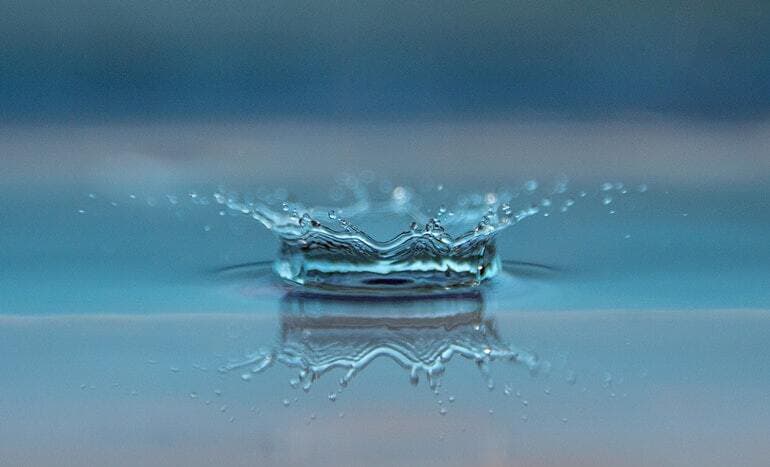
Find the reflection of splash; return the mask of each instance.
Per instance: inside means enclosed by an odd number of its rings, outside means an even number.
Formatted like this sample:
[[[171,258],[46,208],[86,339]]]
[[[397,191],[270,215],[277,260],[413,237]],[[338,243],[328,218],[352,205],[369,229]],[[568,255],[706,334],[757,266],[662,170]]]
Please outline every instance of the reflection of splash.
[[[281,318],[281,341],[274,350],[256,352],[243,361],[231,363],[221,369],[225,372],[239,370],[244,371],[244,379],[263,371],[277,362],[299,370],[298,378],[291,384],[302,385],[307,391],[315,380],[333,369],[345,371],[339,383],[344,386],[378,357],[388,357],[409,372],[411,384],[417,384],[421,373],[425,375],[430,386],[435,389],[438,379],[444,372],[447,364],[454,356],[459,355],[475,362],[491,387],[488,365],[492,361],[501,360],[524,364],[530,371],[538,371],[540,365],[536,356],[513,347],[503,342],[496,332],[493,321],[483,317],[483,298],[479,292],[432,297],[391,299],[385,300],[375,297],[344,298],[300,293],[289,293],[284,297]]]

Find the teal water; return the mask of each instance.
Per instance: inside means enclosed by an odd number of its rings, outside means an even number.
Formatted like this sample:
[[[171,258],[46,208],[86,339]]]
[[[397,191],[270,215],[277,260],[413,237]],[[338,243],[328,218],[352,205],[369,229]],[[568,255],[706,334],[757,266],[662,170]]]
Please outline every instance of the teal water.
[[[0,354],[0,464],[5,465],[716,465],[763,465],[770,453],[764,440],[770,435],[770,376],[767,345],[770,334],[769,197],[764,183],[684,183],[649,175],[623,178],[624,187],[648,187],[623,195],[614,187],[612,201],[605,204],[602,184],[622,177],[571,179],[569,189],[577,201],[566,211],[539,212],[507,228],[494,238],[502,270],[475,288],[448,291],[433,297],[331,297],[281,283],[270,269],[282,243],[256,219],[221,209],[214,196],[219,181],[131,180],[112,186],[85,178],[49,183],[7,182],[0,191]],[[255,177],[256,181],[236,186],[238,193],[276,185],[305,200],[328,195],[326,181],[302,182]],[[358,222],[379,238],[392,238],[411,224],[407,217],[378,224],[379,217]],[[445,182],[447,193],[478,192],[478,179]]]

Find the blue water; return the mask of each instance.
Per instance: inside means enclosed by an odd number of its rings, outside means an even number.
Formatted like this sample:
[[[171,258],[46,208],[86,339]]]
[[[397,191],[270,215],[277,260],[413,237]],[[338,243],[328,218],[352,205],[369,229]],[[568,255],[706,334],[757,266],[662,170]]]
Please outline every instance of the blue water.
[[[0,190],[0,355],[0,464],[5,465],[727,465],[763,465],[769,456],[770,411],[767,339],[770,334],[769,197],[764,183],[684,183],[653,175],[622,178],[628,186],[648,185],[644,193],[617,194],[605,205],[600,184],[620,177],[571,179],[574,190],[589,189],[591,202],[577,202],[566,212],[540,213],[502,231],[495,240],[503,271],[469,291],[455,291],[432,298],[377,299],[318,296],[281,283],[269,269],[281,242],[250,216],[222,214],[215,200],[202,204],[189,194],[212,195],[221,181],[128,179],[115,186],[86,177],[31,183],[16,179]],[[326,180],[256,177],[242,189],[281,186],[302,199],[326,194]],[[446,182],[443,190],[478,191],[478,179]]]

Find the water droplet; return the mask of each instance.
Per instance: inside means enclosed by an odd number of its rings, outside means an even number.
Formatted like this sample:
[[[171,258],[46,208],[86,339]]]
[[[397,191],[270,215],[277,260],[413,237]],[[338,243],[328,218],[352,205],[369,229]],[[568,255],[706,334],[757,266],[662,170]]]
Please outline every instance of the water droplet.
[[[603,387],[608,388],[612,385],[613,381],[613,377],[611,373],[607,372],[605,372],[603,376],[602,383]]]
[[[532,192],[538,189],[538,182],[535,180],[530,180],[526,182],[524,186],[527,191]]]
[[[613,202],[613,198],[610,196],[605,196],[602,201],[603,205],[608,205],[612,203]]]
[[[403,187],[402,186],[398,186],[393,189],[392,196],[393,200],[400,204],[406,202],[408,194],[407,190]]]
[[[283,399],[282,403],[284,407],[289,407],[291,403],[289,399]]]
[[[446,415],[448,411],[446,407],[442,406],[439,410],[440,415]]]

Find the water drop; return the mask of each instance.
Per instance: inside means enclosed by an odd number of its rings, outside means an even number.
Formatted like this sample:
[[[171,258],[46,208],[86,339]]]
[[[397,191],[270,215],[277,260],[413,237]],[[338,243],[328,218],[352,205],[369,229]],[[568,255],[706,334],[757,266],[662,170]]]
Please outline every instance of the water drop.
[[[400,204],[406,202],[408,194],[406,189],[402,186],[398,186],[393,189],[392,196],[394,201]]]

